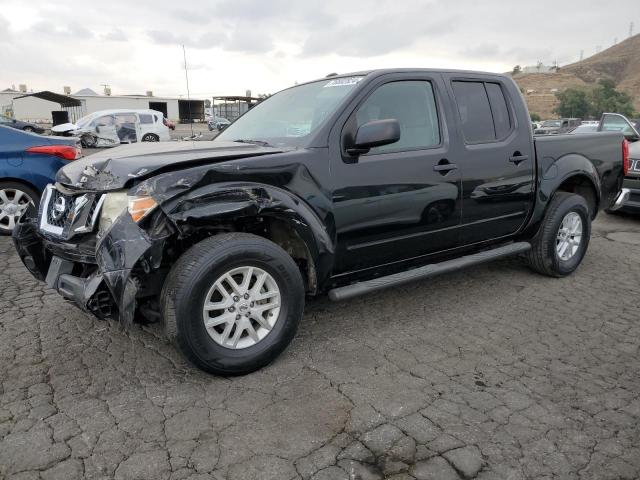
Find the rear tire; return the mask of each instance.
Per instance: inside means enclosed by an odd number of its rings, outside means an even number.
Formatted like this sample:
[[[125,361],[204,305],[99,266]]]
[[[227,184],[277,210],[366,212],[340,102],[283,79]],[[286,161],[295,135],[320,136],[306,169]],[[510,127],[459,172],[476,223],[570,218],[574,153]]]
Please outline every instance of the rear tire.
[[[564,192],[557,192],[552,198],[539,230],[532,242],[532,248],[528,254],[528,261],[530,268],[539,273],[554,277],[564,277],[574,272],[580,264],[587,250],[590,238],[591,228],[591,217],[587,201],[580,195]]]
[[[153,134],[145,134],[142,139],[143,142],[157,142],[159,141],[159,137],[157,135]]]
[[[220,375],[239,375],[249,373],[269,364],[289,345],[295,334],[304,309],[304,290],[302,277],[297,265],[285,251],[273,242],[251,234],[229,233],[208,238],[193,246],[178,259],[168,275],[161,293],[161,307],[165,333],[169,340],[176,343],[185,356],[198,367],[208,372]],[[235,292],[226,279],[236,271],[266,272],[270,288],[258,286],[258,277],[247,281],[246,289]],[[262,315],[259,322],[254,319],[257,309],[272,323],[265,328]],[[242,281],[253,273],[232,278],[240,289]],[[274,299],[277,294],[277,306],[265,311],[263,307]],[[215,290],[222,284],[230,295],[222,296]],[[233,345],[233,340],[238,330],[240,334]],[[215,319],[228,318],[215,324]],[[212,298],[212,291],[220,296]],[[210,308],[215,304],[221,308]]]
[[[34,128],[29,126],[25,126],[23,129],[23,131],[33,133],[35,132]]]

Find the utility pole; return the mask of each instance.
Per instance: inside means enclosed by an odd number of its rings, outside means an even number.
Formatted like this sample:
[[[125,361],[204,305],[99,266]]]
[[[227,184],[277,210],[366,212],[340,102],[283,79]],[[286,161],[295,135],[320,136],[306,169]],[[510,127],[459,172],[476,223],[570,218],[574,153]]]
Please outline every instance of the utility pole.
[[[581,50],[580,53],[580,61],[583,61],[584,55],[584,50]]]
[[[182,44],[184,64],[185,74],[187,93],[187,99],[188,105],[189,119],[191,131],[191,136],[193,140],[194,135],[193,124],[193,119],[191,111],[191,107],[190,92],[189,86],[188,71],[185,46]]]
[[[633,35],[634,26],[634,22],[632,21],[631,20],[629,27],[629,37],[632,37]]]

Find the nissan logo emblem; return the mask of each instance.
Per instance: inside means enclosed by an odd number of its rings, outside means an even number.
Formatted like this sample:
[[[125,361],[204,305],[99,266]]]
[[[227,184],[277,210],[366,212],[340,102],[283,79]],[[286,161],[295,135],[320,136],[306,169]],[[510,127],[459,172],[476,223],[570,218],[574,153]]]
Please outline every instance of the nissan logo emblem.
[[[52,218],[55,220],[60,220],[63,216],[65,212],[66,208],[66,201],[64,197],[60,196],[55,200],[52,211]]]

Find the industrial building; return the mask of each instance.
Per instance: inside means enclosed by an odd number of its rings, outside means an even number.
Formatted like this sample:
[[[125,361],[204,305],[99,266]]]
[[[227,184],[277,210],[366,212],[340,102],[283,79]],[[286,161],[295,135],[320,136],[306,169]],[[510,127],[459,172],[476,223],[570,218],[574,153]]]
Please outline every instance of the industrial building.
[[[114,109],[153,109],[161,112],[169,119],[182,122],[197,121],[205,121],[205,109],[204,100],[164,97],[156,97],[150,91],[143,95],[111,95],[109,89],[105,89],[105,94],[100,95],[90,89],[83,89],[75,94],[66,93],[62,94],[49,91],[31,92],[27,93],[26,88],[21,91],[10,89],[0,91],[0,114],[7,114],[17,119],[25,121],[50,123],[53,119],[52,112],[67,111],[69,120],[73,122],[79,118],[96,111]]]

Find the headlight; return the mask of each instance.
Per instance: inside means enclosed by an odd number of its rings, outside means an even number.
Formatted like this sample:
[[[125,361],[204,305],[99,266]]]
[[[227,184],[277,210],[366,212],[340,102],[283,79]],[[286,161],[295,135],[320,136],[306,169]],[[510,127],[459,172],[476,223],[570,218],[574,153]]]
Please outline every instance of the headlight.
[[[134,222],[138,222],[143,219],[146,215],[152,212],[157,205],[156,201],[152,197],[148,196],[128,196],[128,211],[132,218]]]
[[[149,196],[128,196],[124,190],[115,192],[107,193],[101,211],[98,236],[104,235],[119,216],[126,210],[134,222],[139,222],[158,205],[153,198]]]
[[[120,192],[115,192],[107,193],[101,211],[99,227],[98,232],[98,236],[103,236],[108,230],[120,214],[127,208],[128,200],[126,192],[122,191]]]

